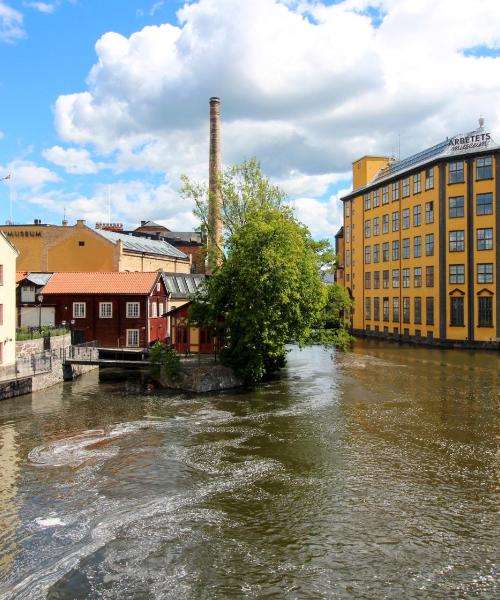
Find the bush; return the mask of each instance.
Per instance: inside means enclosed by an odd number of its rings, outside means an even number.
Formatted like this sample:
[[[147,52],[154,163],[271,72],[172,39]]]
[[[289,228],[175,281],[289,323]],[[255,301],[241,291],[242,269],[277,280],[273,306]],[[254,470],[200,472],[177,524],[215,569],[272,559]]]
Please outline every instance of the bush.
[[[171,348],[167,347],[164,343],[158,341],[150,348],[150,354],[151,374],[155,379],[159,379],[163,372],[171,381],[179,381],[181,374],[181,364],[179,355]]]

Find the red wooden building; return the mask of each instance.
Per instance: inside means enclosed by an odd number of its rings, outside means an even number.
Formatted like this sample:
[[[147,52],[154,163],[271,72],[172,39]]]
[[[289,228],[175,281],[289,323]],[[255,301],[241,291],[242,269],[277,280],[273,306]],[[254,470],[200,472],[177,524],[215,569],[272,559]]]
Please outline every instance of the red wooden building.
[[[103,272],[95,273],[55,273],[43,289],[43,305],[55,306],[55,324],[65,323],[71,326],[74,343],[96,341],[100,347],[117,348],[115,347],[146,348],[157,340],[165,341],[167,332],[165,313],[167,306],[167,292],[162,275],[158,272]]]
[[[170,318],[171,343],[173,344],[175,350],[180,353],[215,353],[220,349],[221,341],[212,336],[208,328],[202,328],[189,325],[188,318],[189,307],[192,303],[191,301],[181,306],[168,311],[167,318]]]

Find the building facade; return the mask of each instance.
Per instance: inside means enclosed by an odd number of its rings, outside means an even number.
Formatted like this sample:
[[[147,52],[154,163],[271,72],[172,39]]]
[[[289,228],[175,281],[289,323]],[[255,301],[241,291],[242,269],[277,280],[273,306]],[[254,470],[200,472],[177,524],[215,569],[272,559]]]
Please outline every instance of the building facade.
[[[167,336],[167,322],[164,315],[168,307],[168,297],[162,273],[118,272],[106,273],[54,273],[43,289],[43,305],[54,307],[56,324],[70,325],[74,344],[96,341],[100,347],[113,348],[146,348],[156,341],[165,341]]]
[[[353,192],[343,198],[344,222],[344,283],[355,302],[353,332],[411,340],[497,347],[500,341],[500,246],[498,235],[500,228],[500,147],[484,128],[482,120],[477,130],[448,139],[415,155],[397,162],[388,158],[366,156],[353,163]]]
[[[38,219],[33,224],[23,225],[1,225],[0,229],[19,250],[18,271],[37,272],[71,272],[82,271],[91,272],[130,271],[149,272],[161,270],[182,273],[191,273],[191,260],[185,253],[163,240],[142,239],[120,232],[92,229],[79,219],[74,226],[64,224],[60,226],[41,223]]]
[[[16,262],[18,254],[17,250],[0,231],[0,368],[5,366],[14,365],[16,358]]]

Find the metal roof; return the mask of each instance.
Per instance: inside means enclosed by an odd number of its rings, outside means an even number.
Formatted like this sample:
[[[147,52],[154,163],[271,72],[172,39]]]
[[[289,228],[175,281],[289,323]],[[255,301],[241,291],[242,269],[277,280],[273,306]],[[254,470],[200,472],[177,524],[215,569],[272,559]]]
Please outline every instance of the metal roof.
[[[32,283],[36,286],[45,286],[52,277],[53,273],[41,272],[29,272],[24,279]]]
[[[105,230],[93,230],[99,235],[107,239],[113,243],[122,242],[124,250],[131,252],[159,255],[182,259],[188,259],[187,255],[165,241],[159,240],[152,240],[148,238],[139,237]]]
[[[170,292],[173,298],[187,298],[194,294],[200,285],[207,277],[203,274],[187,274],[167,273],[163,273],[163,278],[168,292]]]

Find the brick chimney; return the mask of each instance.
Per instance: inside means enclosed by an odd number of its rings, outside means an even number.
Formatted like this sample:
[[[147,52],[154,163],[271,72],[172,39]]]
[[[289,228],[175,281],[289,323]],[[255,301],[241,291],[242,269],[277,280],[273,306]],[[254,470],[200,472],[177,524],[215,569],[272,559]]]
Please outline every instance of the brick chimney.
[[[207,249],[208,249],[208,272],[211,273],[222,263],[222,201],[220,185],[221,167],[220,124],[220,99],[217,97],[211,97],[209,102],[210,104],[210,135],[209,158],[209,215],[208,219],[209,225]]]

